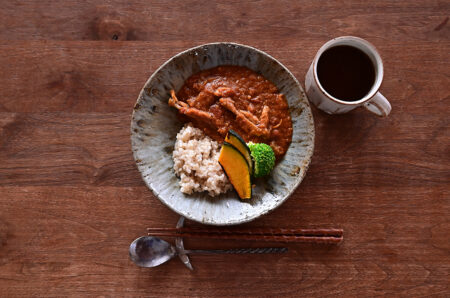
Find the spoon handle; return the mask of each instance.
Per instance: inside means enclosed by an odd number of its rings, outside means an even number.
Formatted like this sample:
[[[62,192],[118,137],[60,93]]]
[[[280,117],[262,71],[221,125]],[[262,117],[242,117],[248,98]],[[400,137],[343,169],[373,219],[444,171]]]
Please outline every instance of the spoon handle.
[[[268,247],[266,248],[244,248],[232,249],[210,250],[185,250],[184,252],[187,254],[255,254],[276,253],[286,253],[289,249],[285,247]]]

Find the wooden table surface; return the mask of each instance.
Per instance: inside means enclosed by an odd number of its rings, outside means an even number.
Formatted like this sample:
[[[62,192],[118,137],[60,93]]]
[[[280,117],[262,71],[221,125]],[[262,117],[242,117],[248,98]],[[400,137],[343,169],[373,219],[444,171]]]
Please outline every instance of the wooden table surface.
[[[225,1],[218,3],[203,1],[67,1],[1,1],[0,10],[0,296],[196,296],[375,296],[450,296],[450,133],[449,129],[450,59],[449,1],[420,0],[412,1]],[[251,45],[269,53],[287,66],[302,83],[310,63],[319,47],[330,38],[352,34],[367,39],[377,47],[384,61],[385,77],[381,90],[394,107],[389,118],[381,119],[360,108],[341,116],[329,116],[313,108],[316,129],[315,152],[305,179],[292,197],[277,210],[244,226],[249,227],[343,227],[345,239],[341,246],[289,245],[289,253],[280,256],[248,255],[195,256],[191,258],[195,271],[189,272],[177,259],[154,269],[140,269],[128,260],[128,245],[135,238],[144,234],[146,227],[173,227],[179,217],[157,200],[141,179],[132,157],[129,134],[130,116],[140,89],[151,74],[170,57],[187,48],[207,42],[230,41]],[[215,248],[260,245],[252,243],[187,240],[188,248]]]

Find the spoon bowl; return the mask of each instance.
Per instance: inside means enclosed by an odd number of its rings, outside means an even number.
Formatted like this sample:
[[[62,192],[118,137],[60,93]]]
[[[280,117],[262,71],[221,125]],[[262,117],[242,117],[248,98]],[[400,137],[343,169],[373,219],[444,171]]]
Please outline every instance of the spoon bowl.
[[[144,236],[138,238],[132,242],[129,248],[129,254],[132,261],[137,265],[141,267],[155,267],[164,263],[171,259],[177,255],[176,249],[167,242],[159,238],[155,237],[148,236]]]

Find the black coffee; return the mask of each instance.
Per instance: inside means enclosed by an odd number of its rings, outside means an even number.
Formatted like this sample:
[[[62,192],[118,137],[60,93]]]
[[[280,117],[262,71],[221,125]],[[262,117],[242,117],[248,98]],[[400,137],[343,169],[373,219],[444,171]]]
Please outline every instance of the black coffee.
[[[345,101],[356,101],[368,94],[375,81],[375,70],[372,62],[366,54],[357,48],[350,46],[335,46],[325,51],[319,59],[317,67],[317,72],[320,83],[327,92],[336,98]]]

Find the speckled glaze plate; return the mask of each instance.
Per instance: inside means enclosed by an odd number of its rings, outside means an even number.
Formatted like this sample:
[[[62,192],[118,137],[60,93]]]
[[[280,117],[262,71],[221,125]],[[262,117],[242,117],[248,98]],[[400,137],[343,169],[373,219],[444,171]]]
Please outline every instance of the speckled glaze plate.
[[[233,225],[251,221],[281,205],[295,190],[304,178],[313,153],[314,145],[314,122],[309,104],[301,85],[285,66],[269,55],[257,49],[248,46],[232,43],[211,43],[189,49],[174,56],[153,73],[140,93],[132,115],[131,128],[131,141],[133,153],[138,168],[146,184],[160,201],[177,213],[197,222],[213,225]],[[178,91],[186,79],[195,73],[220,65],[238,65],[247,67],[261,74],[275,84],[281,93],[285,95],[289,105],[293,126],[293,137],[292,142],[285,156],[276,166],[268,178],[258,180],[253,191],[253,198],[248,201],[241,201],[235,192],[231,191],[218,197],[212,198],[205,193],[186,195],[180,192],[179,181],[173,170],[172,152],[177,134],[183,125],[177,118],[177,110],[168,106],[169,93],[171,89]]]

